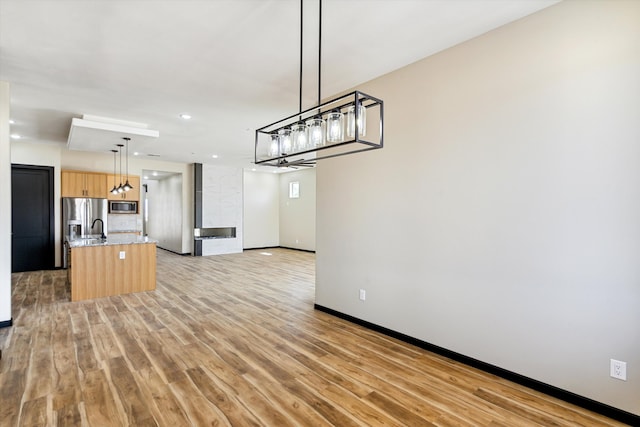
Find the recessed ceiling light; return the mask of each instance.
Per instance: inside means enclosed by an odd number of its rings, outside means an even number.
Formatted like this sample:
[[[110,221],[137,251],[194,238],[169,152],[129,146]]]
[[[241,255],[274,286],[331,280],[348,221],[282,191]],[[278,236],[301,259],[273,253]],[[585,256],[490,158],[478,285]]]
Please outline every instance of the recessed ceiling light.
[[[13,139],[19,139],[22,137],[18,134],[12,134],[9,136]]]
[[[214,154],[213,156],[212,154],[212,158],[216,159],[217,157],[218,159],[218,155]]]
[[[180,113],[180,117],[185,120],[188,120],[192,118],[192,116],[191,115],[186,113],[182,113],[181,115]]]
[[[133,155],[135,156],[137,156],[141,153],[137,152],[134,152]]]
[[[147,180],[150,178],[147,176],[143,176],[143,179]]]
[[[158,176],[158,173],[154,171],[152,174],[154,176]]]
[[[15,121],[11,119],[9,120],[9,124],[15,124]]]
[[[257,170],[254,168],[253,168],[250,170],[254,172]]]

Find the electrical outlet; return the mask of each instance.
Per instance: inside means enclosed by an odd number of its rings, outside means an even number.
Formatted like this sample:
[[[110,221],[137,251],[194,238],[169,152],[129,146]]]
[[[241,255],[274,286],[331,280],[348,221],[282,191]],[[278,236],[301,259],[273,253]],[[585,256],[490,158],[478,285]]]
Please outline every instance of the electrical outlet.
[[[119,258],[120,260],[124,260],[126,258],[126,254],[125,251],[120,251],[119,254]]]
[[[361,301],[365,301],[366,299],[366,291],[364,289],[360,289],[359,292],[359,298]]]
[[[626,362],[620,361],[611,358],[610,363],[610,377],[626,381],[627,380],[626,369]]]

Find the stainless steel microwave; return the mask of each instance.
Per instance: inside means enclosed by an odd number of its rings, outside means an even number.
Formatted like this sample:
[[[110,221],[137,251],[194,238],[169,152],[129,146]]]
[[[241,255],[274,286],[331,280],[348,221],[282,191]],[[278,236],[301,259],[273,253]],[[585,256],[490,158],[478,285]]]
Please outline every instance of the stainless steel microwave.
[[[109,213],[116,214],[138,214],[138,201],[109,201]]]

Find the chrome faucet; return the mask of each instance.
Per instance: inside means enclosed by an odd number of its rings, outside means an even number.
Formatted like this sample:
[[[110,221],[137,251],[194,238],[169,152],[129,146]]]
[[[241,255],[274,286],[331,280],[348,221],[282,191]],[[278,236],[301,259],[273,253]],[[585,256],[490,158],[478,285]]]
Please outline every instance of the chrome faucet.
[[[93,229],[96,223],[96,222],[100,221],[101,225],[101,239],[106,239],[106,237],[104,233],[104,224],[102,219],[98,218],[94,220],[91,226],[91,229]]]

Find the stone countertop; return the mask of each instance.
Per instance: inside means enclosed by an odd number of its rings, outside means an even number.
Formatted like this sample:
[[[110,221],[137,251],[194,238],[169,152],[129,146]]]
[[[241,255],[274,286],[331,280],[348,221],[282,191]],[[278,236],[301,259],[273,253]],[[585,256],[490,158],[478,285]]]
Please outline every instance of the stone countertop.
[[[101,239],[99,235],[93,235],[86,238],[80,238],[72,240],[67,239],[70,248],[90,247],[99,246],[133,244],[158,244],[157,240],[151,239],[147,237],[143,236],[127,234],[109,234],[106,239]]]

